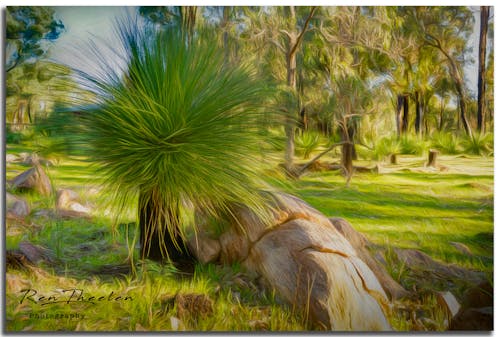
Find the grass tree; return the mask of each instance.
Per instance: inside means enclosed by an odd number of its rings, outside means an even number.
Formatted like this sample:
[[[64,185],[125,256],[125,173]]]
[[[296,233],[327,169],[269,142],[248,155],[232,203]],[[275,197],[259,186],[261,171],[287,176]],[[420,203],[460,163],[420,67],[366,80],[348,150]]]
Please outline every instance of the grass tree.
[[[261,187],[254,162],[263,136],[258,125],[261,117],[264,85],[258,82],[250,68],[244,66],[230,67],[224,62],[224,51],[219,47],[209,31],[198,31],[189,42],[178,28],[159,29],[151,27],[141,28],[129,19],[118,24],[121,47],[125,54],[123,65],[118,67],[114,58],[99,53],[100,75],[80,71],[79,76],[96,95],[91,107],[84,110],[80,117],[84,127],[80,140],[87,146],[89,158],[96,163],[106,185],[122,203],[137,197],[142,249],[141,257],[159,260],[167,257],[174,263],[190,255],[185,245],[184,221],[194,208],[216,217],[231,216],[234,205],[244,204],[259,214],[265,215],[263,199],[257,191]]]

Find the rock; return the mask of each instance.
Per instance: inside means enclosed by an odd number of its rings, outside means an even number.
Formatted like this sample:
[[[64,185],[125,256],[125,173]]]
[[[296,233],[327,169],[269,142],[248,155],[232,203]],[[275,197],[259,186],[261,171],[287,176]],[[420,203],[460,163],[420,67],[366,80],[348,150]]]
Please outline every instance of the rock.
[[[5,156],[6,163],[14,163],[18,161],[19,161],[19,157],[13,154],[6,154],[6,158]]]
[[[21,162],[23,162],[27,161],[27,159],[30,155],[30,154],[26,152],[23,152],[19,153],[18,157]]]
[[[32,154],[27,156],[23,161],[23,164],[29,165],[33,165],[32,166],[40,164],[40,158],[37,153],[32,153]]]
[[[56,218],[67,219],[73,219],[78,218],[91,219],[90,215],[88,213],[84,213],[71,210],[62,210],[62,209],[56,211],[55,216]]]
[[[184,326],[182,322],[182,321],[177,318],[173,316],[171,318],[170,316],[171,329],[174,331],[184,330]]]
[[[250,243],[248,239],[244,234],[232,227],[231,227],[219,237],[220,247],[221,245],[220,256],[220,261],[225,264],[229,264],[242,261],[248,257],[249,251]]]
[[[449,330],[470,331],[476,330],[487,331],[493,331],[493,307],[485,307],[483,308],[467,308],[461,311],[452,319]]]
[[[49,249],[38,245],[34,245],[29,242],[24,241],[19,244],[19,250],[31,263],[36,264],[43,261],[49,263],[53,262],[52,253]]]
[[[460,308],[460,306],[454,295],[451,292],[448,291],[444,292],[437,292],[436,295],[437,302],[447,313],[449,319],[450,319],[457,314]]]
[[[19,219],[23,218],[30,214],[30,209],[27,202],[23,199],[19,197],[13,195],[7,192],[6,195],[6,203],[7,217],[12,218]]]
[[[76,202],[74,202],[69,205],[69,210],[72,211],[76,212],[81,213],[87,214],[91,212],[90,208],[84,206]]]
[[[56,207],[58,211],[67,211],[76,212],[76,214],[88,215],[91,211],[89,208],[84,206],[79,203],[79,198],[80,198],[78,194],[72,190],[68,189],[61,189],[57,191],[56,198],[57,199],[56,203]]]
[[[258,271],[272,288],[289,303],[296,308],[310,308],[305,314],[309,321],[316,326],[339,331],[355,330],[360,331],[391,330],[391,326],[387,320],[383,311],[387,301],[384,291],[374,274],[356,254],[353,248],[338,232],[304,219],[297,219],[285,223],[264,235],[254,246],[244,264],[246,268]]]
[[[368,266],[374,273],[382,286],[391,299],[398,299],[405,296],[408,296],[410,293],[394,280],[388,273],[383,263],[374,259],[366,247],[371,244],[364,235],[356,231],[348,222],[343,219],[337,218],[330,218],[329,220],[342,235],[346,238],[356,251],[359,258],[368,265]]]
[[[476,286],[467,290],[464,295],[464,299],[462,307],[458,313],[452,318],[449,329],[452,330],[466,330],[464,331],[478,330],[493,331],[493,286],[488,282],[484,282]]]
[[[471,270],[450,264],[450,265],[436,261],[426,254],[418,250],[412,249],[396,249],[394,251],[399,262],[404,264],[406,268],[415,272],[423,277],[428,281],[434,278],[438,279],[457,280],[466,281],[472,283],[479,283],[485,280],[485,273]]]
[[[469,256],[473,256],[473,255],[469,247],[462,243],[456,242],[448,242],[459,251],[465,255]]]
[[[196,233],[189,238],[187,243],[190,252],[194,254],[198,261],[204,264],[216,261],[219,257],[221,249],[221,246],[218,240],[214,239],[205,231]]]
[[[35,166],[17,176],[11,180],[10,184],[11,188],[17,189],[21,189],[34,190],[43,195],[48,196],[52,193],[52,186],[48,177],[43,169],[40,165],[35,165]]]
[[[55,210],[49,209],[41,209],[34,212],[33,217],[36,218],[44,218],[45,220],[52,219],[65,219],[63,220],[81,218],[87,219],[91,219],[91,216],[87,213],[78,212],[73,210],[69,210],[59,209]]]
[[[67,209],[72,202],[76,202],[79,200],[79,196],[75,191],[68,189],[58,189],[56,193],[56,207],[60,209]]]
[[[260,219],[249,209],[242,207],[235,207],[232,211],[235,217],[219,236],[220,253],[217,261],[227,264],[239,262],[250,275],[255,275],[269,291],[276,291],[278,300],[302,311],[308,321],[317,328],[337,330],[371,331],[392,329],[385,315],[388,305],[388,299],[378,279],[371,269],[358,255],[357,251],[332,223],[321,213],[300,199],[284,193],[275,193],[269,199],[269,206],[272,211],[268,218]],[[200,219],[202,230],[210,222]],[[214,241],[218,238],[201,235],[198,239],[203,240],[207,237]]]
[[[463,307],[468,308],[475,308],[488,307],[493,306],[493,293],[494,293],[492,285],[488,282],[482,282],[482,283],[474,287],[467,290],[464,295]]]

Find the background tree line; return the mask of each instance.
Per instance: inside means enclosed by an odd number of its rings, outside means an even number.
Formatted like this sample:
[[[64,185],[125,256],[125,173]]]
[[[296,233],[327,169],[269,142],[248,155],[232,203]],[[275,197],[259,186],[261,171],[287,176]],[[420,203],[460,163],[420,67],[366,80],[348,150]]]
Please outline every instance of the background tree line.
[[[190,36],[203,29],[210,29],[216,34],[228,64],[250,64],[275,87],[275,103],[284,113],[282,121],[268,126],[282,128],[285,165],[290,171],[293,164],[297,134],[316,132],[336,140],[374,147],[379,139],[386,137],[400,138],[410,134],[424,139],[443,132],[472,138],[493,130],[493,22],[489,6],[476,7],[326,7],[304,6],[228,7],[168,6],[164,7],[139,7],[138,11],[145,21],[158,26],[179,26]],[[60,79],[70,72],[63,66],[46,61],[45,57],[52,42],[64,31],[64,24],[55,18],[54,11],[47,7],[9,7],[7,11],[7,124],[17,126],[34,122],[37,117],[49,115],[55,101],[64,101],[66,96],[75,96],[76,86]],[[470,62],[479,62],[477,95],[465,85],[464,69]],[[480,32],[474,32],[474,11],[480,11]],[[470,40],[479,40],[479,55],[472,54]],[[356,147],[352,145],[352,155],[356,158]]]

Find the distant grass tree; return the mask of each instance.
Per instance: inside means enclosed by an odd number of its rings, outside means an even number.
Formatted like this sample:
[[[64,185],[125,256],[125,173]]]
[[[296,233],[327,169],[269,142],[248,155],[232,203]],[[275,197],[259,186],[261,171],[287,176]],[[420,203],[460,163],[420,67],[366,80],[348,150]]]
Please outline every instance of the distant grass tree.
[[[126,65],[119,70],[113,58],[105,55],[100,57],[100,74],[94,75],[80,71],[81,80],[95,93],[96,98],[80,116],[84,129],[79,140],[87,148],[89,158],[96,163],[105,183],[122,202],[138,197],[138,214],[141,233],[142,257],[158,260],[168,257],[174,263],[190,255],[184,243],[183,219],[189,210],[195,208],[215,217],[230,216],[234,205],[244,204],[263,216],[266,214],[262,196],[257,190],[261,187],[255,165],[256,159],[263,136],[258,126],[261,116],[264,88],[247,66],[230,67],[225,64],[223,51],[207,31],[196,32],[188,43],[182,32],[174,27],[161,30],[152,27],[140,28],[130,19],[118,23],[118,30],[126,57]]]

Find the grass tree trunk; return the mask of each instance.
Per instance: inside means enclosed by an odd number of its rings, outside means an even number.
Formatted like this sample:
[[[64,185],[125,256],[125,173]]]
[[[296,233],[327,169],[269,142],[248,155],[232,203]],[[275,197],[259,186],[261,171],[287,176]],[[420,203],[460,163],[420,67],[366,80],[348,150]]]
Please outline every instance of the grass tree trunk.
[[[488,30],[489,6],[481,6],[480,38],[479,51],[478,83],[477,122],[477,130],[481,133],[483,133],[485,128],[485,95],[486,83],[485,79],[486,67],[486,56],[487,34]]]
[[[141,251],[141,258],[157,261],[168,259],[173,263],[177,265],[185,262],[190,259],[190,255],[183,239],[179,228],[180,224],[179,214],[175,210],[176,208],[169,207],[167,208],[164,201],[155,199],[154,192],[148,193],[142,192],[139,198],[139,218]],[[174,224],[169,232],[167,223]]]

